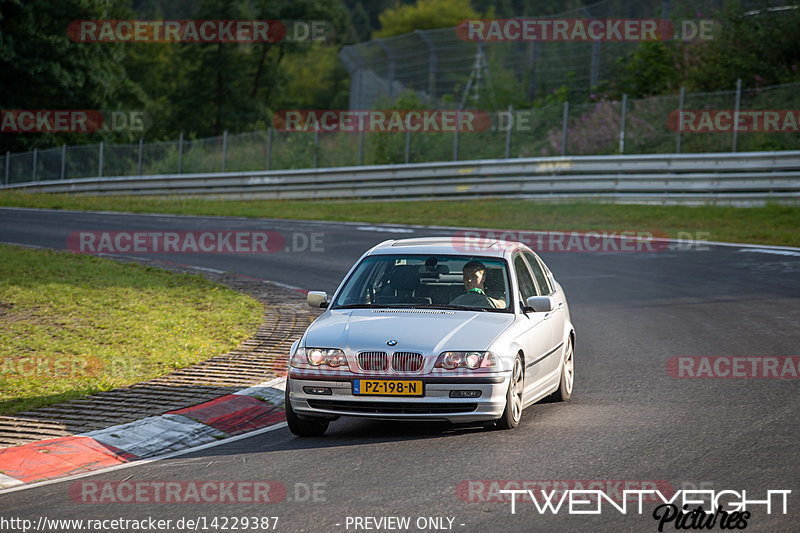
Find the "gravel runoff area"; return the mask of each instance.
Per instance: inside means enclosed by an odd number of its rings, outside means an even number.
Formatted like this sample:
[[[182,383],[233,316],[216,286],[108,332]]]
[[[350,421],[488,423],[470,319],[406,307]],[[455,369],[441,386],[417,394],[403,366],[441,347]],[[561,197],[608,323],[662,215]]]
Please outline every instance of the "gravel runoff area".
[[[140,263],[178,273],[198,274],[255,298],[264,306],[263,321],[251,338],[243,342],[237,349],[157,378],[132,385],[90,395],[77,400],[19,413],[11,416],[0,416],[0,448],[97,430],[196,405],[285,374],[289,349],[293,341],[300,337],[307,327],[321,313],[307,306],[304,292],[255,278],[229,273],[224,273],[142,258],[133,259],[113,256],[115,260]]]

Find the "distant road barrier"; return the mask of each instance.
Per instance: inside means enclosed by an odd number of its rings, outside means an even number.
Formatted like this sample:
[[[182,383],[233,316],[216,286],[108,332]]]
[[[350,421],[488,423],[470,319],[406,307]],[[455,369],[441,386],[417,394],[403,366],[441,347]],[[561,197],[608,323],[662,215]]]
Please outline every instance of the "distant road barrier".
[[[526,197],[548,200],[591,199],[622,203],[757,204],[769,201],[796,202],[800,199],[800,151],[764,152],[550,157],[323,168],[313,169],[89,178],[9,184],[0,188],[40,192],[106,195],[185,195],[232,199],[357,199],[364,200],[441,199],[487,197]]]

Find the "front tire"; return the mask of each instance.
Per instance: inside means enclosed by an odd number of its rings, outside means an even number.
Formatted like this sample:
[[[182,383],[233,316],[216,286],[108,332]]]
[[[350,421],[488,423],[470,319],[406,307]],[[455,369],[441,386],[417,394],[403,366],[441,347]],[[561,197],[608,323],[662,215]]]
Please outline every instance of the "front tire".
[[[506,396],[506,404],[505,409],[501,418],[497,420],[497,427],[501,429],[512,429],[517,427],[521,419],[523,406],[524,376],[524,371],[521,358],[518,354],[515,359],[508,390]]]
[[[574,383],[574,351],[571,337],[569,337],[565,351],[559,388],[552,394],[552,399],[557,402],[569,400],[572,395]]]
[[[289,394],[289,384],[287,379],[285,394],[285,414],[288,427],[293,434],[300,437],[318,437],[323,436],[327,429],[329,424],[329,420],[317,418],[301,418],[292,410]]]

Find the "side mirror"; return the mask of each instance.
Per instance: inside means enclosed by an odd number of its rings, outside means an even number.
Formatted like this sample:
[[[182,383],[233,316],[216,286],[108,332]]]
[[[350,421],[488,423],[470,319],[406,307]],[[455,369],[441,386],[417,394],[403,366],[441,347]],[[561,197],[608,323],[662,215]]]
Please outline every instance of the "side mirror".
[[[309,291],[307,295],[307,302],[309,306],[316,308],[327,308],[328,304],[328,296],[326,292],[322,291]]]
[[[553,310],[554,306],[553,299],[549,296],[532,296],[527,298],[526,302],[526,306],[531,309],[535,312],[548,312]]]

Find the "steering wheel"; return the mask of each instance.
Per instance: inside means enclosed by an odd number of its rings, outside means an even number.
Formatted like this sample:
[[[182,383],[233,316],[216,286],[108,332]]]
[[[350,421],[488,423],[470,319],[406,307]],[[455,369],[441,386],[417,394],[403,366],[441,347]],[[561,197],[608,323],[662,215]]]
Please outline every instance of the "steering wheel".
[[[489,308],[496,309],[497,307],[492,299],[485,294],[486,293],[481,294],[482,293],[476,293],[483,297],[485,301],[489,304]]]

